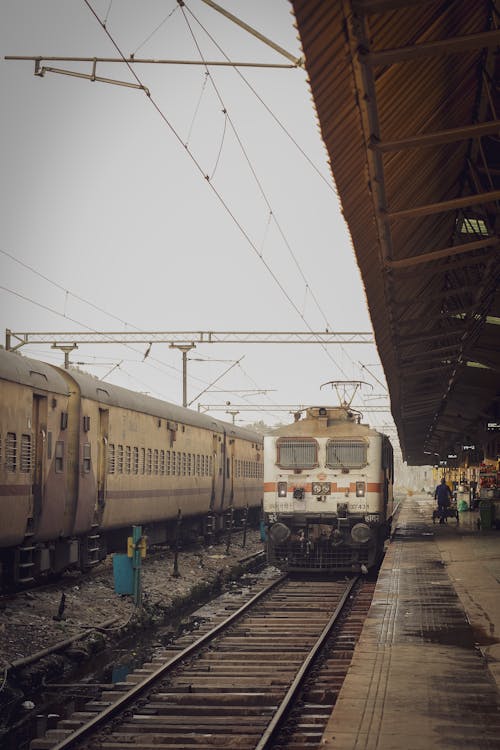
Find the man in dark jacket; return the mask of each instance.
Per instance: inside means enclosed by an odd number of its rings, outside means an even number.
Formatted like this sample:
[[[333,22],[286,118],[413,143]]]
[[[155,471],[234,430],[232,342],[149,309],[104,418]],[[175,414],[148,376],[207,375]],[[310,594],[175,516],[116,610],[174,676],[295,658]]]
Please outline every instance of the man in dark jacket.
[[[451,491],[446,482],[445,478],[442,478],[441,482],[436,488],[434,496],[437,500],[439,517],[440,519],[439,523],[442,524],[445,522],[446,514],[446,510],[450,504],[451,499],[452,495]]]

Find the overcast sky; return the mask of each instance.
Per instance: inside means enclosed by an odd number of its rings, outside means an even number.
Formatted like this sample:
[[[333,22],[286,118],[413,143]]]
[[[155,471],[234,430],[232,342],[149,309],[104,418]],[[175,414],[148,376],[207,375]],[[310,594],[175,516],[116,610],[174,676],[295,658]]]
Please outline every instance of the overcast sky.
[[[3,55],[120,57],[114,43],[125,56],[190,60],[224,60],[287,64],[288,60],[198,0],[186,0],[184,10],[171,0],[1,0],[1,37],[0,328],[24,331],[131,330],[302,330],[371,331],[362,281],[332,181],[305,70],[210,67],[209,77],[201,65],[135,65],[134,71],[151,96],[140,90],[51,73],[36,78],[33,62],[5,61]],[[272,405],[336,403],[336,394],[319,390],[320,384],[333,379],[364,379],[374,384],[367,397],[384,392],[359,363],[384,380],[374,345],[330,346],[327,353],[319,345],[203,345],[192,351],[189,364],[188,401],[237,360],[244,357],[215,387],[198,399],[202,404],[247,403],[271,405],[262,417],[269,424],[289,418],[272,410]],[[145,345],[114,346],[84,345],[71,356],[87,371],[123,386],[178,403],[182,402],[181,353],[156,344],[144,362]],[[220,0],[220,4],[297,57],[302,54],[288,0]],[[97,64],[97,76],[138,83],[124,64]],[[62,355],[46,346],[23,347],[25,355],[61,364]],[[90,74],[90,63],[46,62],[50,66]],[[390,421],[387,414],[367,414],[367,422],[380,425]],[[237,394],[237,390],[269,389],[266,395]],[[256,414],[239,413],[238,422],[254,421]],[[90,9],[106,24],[107,34]]]

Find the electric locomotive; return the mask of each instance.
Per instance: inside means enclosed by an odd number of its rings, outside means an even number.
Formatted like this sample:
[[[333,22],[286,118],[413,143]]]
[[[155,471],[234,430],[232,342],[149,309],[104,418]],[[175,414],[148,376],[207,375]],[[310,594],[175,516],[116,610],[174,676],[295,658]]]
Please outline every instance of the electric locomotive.
[[[385,541],[390,533],[390,523],[393,510],[393,449],[388,437],[360,421],[360,415],[345,405],[338,407],[313,407],[306,410],[305,418],[300,419],[300,413],[294,423],[277,429],[264,438],[264,513],[266,528],[266,543],[269,562],[285,570],[326,572],[347,571],[366,571],[381,561]]]

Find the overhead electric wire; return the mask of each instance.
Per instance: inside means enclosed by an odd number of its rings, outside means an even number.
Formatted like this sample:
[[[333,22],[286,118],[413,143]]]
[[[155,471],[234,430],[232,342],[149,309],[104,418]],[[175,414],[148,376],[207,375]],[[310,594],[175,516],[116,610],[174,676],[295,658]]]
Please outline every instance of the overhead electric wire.
[[[313,329],[304,317],[295,302],[267,262],[260,254],[258,249],[241,223],[234,214],[220,193],[210,181],[210,179],[194,155],[184,143],[180,135],[171,123],[148,89],[137,74],[117,43],[88,0],[83,0],[106,34],[132,75],[139,87],[146,95],[154,108],[177,140],[181,144],[199,173],[205,180],[248,244],[263,264],[274,281],[290,304],[309,330],[313,333]],[[321,345],[333,363],[338,366],[330,355],[325,346]]]
[[[29,270],[38,276],[62,291],[98,311],[116,320],[126,326],[135,327],[114,314],[110,313],[97,305],[67,289],[63,286],[52,279],[51,279],[10,253],[1,248],[0,249],[0,253],[8,257],[20,265]]]
[[[126,326],[139,330],[136,326],[103,309],[86,299],[65,288],[64,286],[43,274],[36,269],[10,253],[0,248],[0,252],[45,281],[75,298],[102,313],[119,321]],[[65,313],[62,313],[16,291],[0,285],[0,289],[31,303],[56,315],[71,321],[84,328],[92,332],[96,332],[94,329],[69,316]],[[178,368],[154,357],[148,358],[154,361],[166,368],[174,370],[177,374],[182,371]],[[191,380],[194,380],[206,386],[207,381],[195,376],[190,375]],[[157,367],[148,360],[148,366],[160,372],[165,372],[161,368]],[[127,348],[136,353],[142,354],[142,352],[130,345],[124,344]],[[134,377],[120,366],[121,371],[132,378]],[[139,360],[121,360],[133,363],[137,363]],[[205,361],[211,362],[214,358],[206,357]],[[52,359],[55,359],[55,355],[52,355]],[[159,391],[154,391],[160,395]]]
[[[302,155],[313,169],[327,186],[338,198],[338,194],[335,185],[328,181],[328,180],[284,125],[241,72],[236,66],[234,69],[245,84],[259,101],[281,129]],[[186,9],[212,42],[225,58],[227,62],[232,62],[224,51],[210,33],[203,25],[186,4],[183,5]]]
[[[257,98],[279,126],[325,183],[335,194],[339,200],[339,198],[335,185],[329,182],[306,153],[264,101],[239,69],[235,68],[236,72],[241,79]],[[284,234],[280,225],[273,216],[277,227],[303,279],[307,285],[317,307],[324,319],[329,330],[331,328],[325,315],[303,273]],[[196,16],[188,6],[184,3],[184,7],[227,61],[231,62],[229,57],[215,39]],[[355,367],[355,362],[342,345],[341,350]],[[253,169],[240,142],[240,145],[251,170]],[[341,372],[347,377],[341,367],[337,364]],[[261,187],[255,174],[254,175],[260,188]],[[271,215],[274,214],[269,206]],[[212,83],[215,87],[213,79],[211,78]],[[210,76],[208,69],[206,74]],[[234,135],[238,138],[236,131]]]
[[[80,321],[58,311],[32,298],[15,291],[3,285],[0,285],[0,289],[51,313],[70,321],[78,325],[92,333],[99,333],[96,329],[85,324]],[[182,372],[174,366],[156,359],[153,360],[157,362],[166,368],[171,369],[178,373]],[[142,354],[140,350],[136,349],[131,345],[126,343],[122,345],[137,353]],[[193,380],[197,380],[206,386],[206,382],[203,379],[191,376]],[[148,365],[152,368],[164,372],[149,362]],[[86,302],[81,297],[80,300]],[[57,284],[46,279],[51,283]],[[91,305],[93,303],[87,303]]]
[[[175,12],[179,7],[178,3],[167,15],[156,27],[139,46],[137,46],[133,53],[129,56],[134,57],[135,55],[154,35],[166,22]]]
[[[229,123],[243,155],[257,185],[262,198],[268,207],[269,213],[274,222],[293,261],[303,281],[310,289],[310,285],[278,220],[261,182],[247,152],[234,123],[229,113],[225,103],[212,75],[206,66],[206,73],[212,85],[222,107],[226,118]],[[184,7],[196,21],[197,19],[187,6],[183,6],[182,12],[201,59],[206,64],[203,54],[192,28],[186,16]],[[327,327],[329,327],[328,319],[311,288],[311,295]]]
[[[206,69],[204,73],[204,78],[200,94],[198,99],[190,126],[188,130],[188,134],[184,145],[187,147],[189,143],[194,125],[199,109],[203,96],[205,90],[208,76]]]
[[[227,107],[211,73],[206,65],[206,72],[222,107],[226,118],[230,125],[243,155],[257,185],[263,199],[289,253],[300,275],[325,322],[327,329],[331,328],[329,321],[307,279],[280,224],[277,220],[271,204],[243,143],[228,111]],[[181,10],[201,60],[206,64],[205,59],[195,34],[186,16],[185,8],[189,11],[190,15],[197,20],[191,11],[182,4]],[[335,360],[325,345],[321,345],[327,356],[345,377],[347,376],[343,369]],[[311,332],[312,330],[303,312],[293,303],[294,308]],[[258,252],[257,248],[254,246],[260,259],[269,270],[269,265],[264,261],[263,254]],[[349,357],[354,366],[354,360]],[[288,293],[286,297],[290,300]]]
[[[230,116],[220,93],[207,66],[206,75],[210,80],[238,143],[261,194],[269,210],[269,216],[265,235],[266,237],[270,219],[272,218],[284,243],[288,250],[305,285],[305,295],[310,294],[318,310],[322,316],[328,330],[333,329],[295,255],[291,246],[280,224],[277,219],[259,178],[253,166],[236,128]],[[197,18],[188,6],[184,4],[182,12],[201,59],[204,61],[204,56],[184,11],[184,7],[225,58],[229,62],[229,58],[214,38]],[[348,377],[343,369],[333,358],[325,346],[322,347],[329,358],[344,376]],[[340,349],[350,361],[355,368],[357,364],[341,344]],[[254,90],[241,73],[240,76],[256,95]],[[303,312],[299,313],[306,324],[305,313],[305,303]],[[306,156],[300,147],[298,149]],[[262,251],[259,256],[262,258]]]
[[[138,83],[140,87],[147,95],[152,105],[176,138],[184,147],[199,173],[203,176],[218,199],[252,249],[257,255],[267,270],[290,304],[304,322],[309,330],[313,330],[296,304],[270,266],[264,259],[245,229],[231,210],[220,193],[213,185],[198,161],[189,149],[183,143],[181,138],[149,91],[136,74],[131,66],[126,59],[112,36],[106,27],[106,22],[101,20],[88,0],[84,0],[84,2],[97,20],[120,55],[132,75]],[[326,353],[331,358],[327,349],[323,346]]]
[[[261,261],[285,297],[310,331],[313,332],[312,328],[292,298],[262,255],[242,225],[219,192],[214,186],[196,158],[182,139],[159,105],[153,97],[150,91],[135,72],[119,46],[94,9],[89,0],[84,0],[84,2],[104,30],[106,34],[139,86],[147,96],[152,105],[174,136],[183,146],[199,173],[205,179],[212,191],[235,224],[254,252]],[[230,117],[229,121],[247,161],[270,211],[273,211],[267,200],[260,184],[232,122]],[[184,12],[185,3],[181,3],[180,7],[199,53],[203,62],[203,55]],[[346,373],[330,354],[325,345],[321,345],[327,356],[346,378]],[[223,102],[207,66],[206,71],[223,106]],[[351,362],[355,367],[355,361],[348,355]],[[276,222],[278,229],[282,233],[281,226]],[[193,18],[197,20],[190,10],[188,9]],[[224,106],[225,115],[228,109]],[[311,296],[314,296],[309,285]],[[287,245],[286,237],[282,235]],[[326,316],[322,314],[326,321]],[[346,354],[345,349],[341,349]]]

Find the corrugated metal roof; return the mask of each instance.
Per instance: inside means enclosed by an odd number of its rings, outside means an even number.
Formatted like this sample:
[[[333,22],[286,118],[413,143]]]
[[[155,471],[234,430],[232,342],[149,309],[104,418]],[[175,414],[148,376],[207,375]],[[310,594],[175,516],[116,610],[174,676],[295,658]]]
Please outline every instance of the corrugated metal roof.
[[[377,343],[389,386],[392,408],[404,456],[411,463],[429,463],[465,442],[480,442],[491,459],[500,448],[485,431],[486,421],[499,419],[500,321],[498,282],[500,273],[499,230],[500,173],[499,12],[488,0],[292,0],[318,117],[366,291]]]

